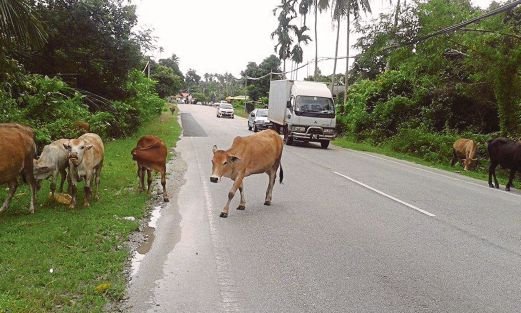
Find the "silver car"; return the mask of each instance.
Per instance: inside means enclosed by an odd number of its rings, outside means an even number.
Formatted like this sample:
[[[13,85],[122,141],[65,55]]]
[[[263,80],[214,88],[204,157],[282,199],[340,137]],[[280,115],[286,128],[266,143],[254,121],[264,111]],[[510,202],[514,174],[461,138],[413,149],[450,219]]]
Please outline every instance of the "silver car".
[[[248,130],[252,130],[252,128],[254,132],[261,130],[270,128],[271,124],[271,123],[268,119],[268,109],[255,109],[249,114],[248,121]]]
[[[217,109],[217,116],[218,118],[225,117],[231,117],[233,120],[234,116],[234,109],[232,105],[227,103],[219,103],[219,105]]]

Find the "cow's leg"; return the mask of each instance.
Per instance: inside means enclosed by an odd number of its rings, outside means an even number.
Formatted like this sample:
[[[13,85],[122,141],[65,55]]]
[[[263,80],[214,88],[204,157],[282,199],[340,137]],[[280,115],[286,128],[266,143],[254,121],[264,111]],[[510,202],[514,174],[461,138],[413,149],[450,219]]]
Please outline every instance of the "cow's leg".
[[[98,200],[99,200],[100,196],[99,195],[99,188],[101,173],[102,165],[101,165],[97,168],[95,178],[96,191],[95,194],[95,199]]]
[[[271,205],[272,197],[272,192],[276,179],[276,173],[278,166],[276,167],[274,167],[267,172],[267,173],[269,177],[269,181],[268,186],[266,191],[266,195],[264,205]]]
[[[495,170],[498,164],[499,163],[493,162],[491,161],[490,165],[489,166],[489,178],[488,183],[489,181],[489,187],[494,188],[494,185],[492,185],[492,177],[494,178],[495,188],[499,188],[499,184],[497,180]]]
[[[145,190],[144,179],[145,171],[144,173],[144,168],[138,165],[137,175],[138,177],[140,186],[139,187],[140,191],[144,191]]]
[[[513,185],[512,183],[515,176],[515,175],[517,168],[515,167],[513,167],[510,172],[509,179],[505,188],[506,191],[510,191],[510,187],[514,186]]]
[[[240,195],[241,197],[239,207],[238,205],[237,210],[245,210],[245,204],[246,202],[244,194],[244,187],[242,182],[241,185],[239,187]]]
[[[37,190],[36,189],[36,182],[31,172],[30,176],[31,174],[32,179],[31,179],[27,177],[26,180],[29,184],[31,192],[31,199],[30,203],[29,212],[33,214],[35,210],[36,194]]]
[[[453,151],[453,156],[451,162],[451,166],[455,166],[454,165],[457,161],[458,159],[455,149],[451,150]]]
[[[151,192],[152,176],[152,171],[148,169],[146,170],[147,176],[147,193],[150,193]]]
[[[228,194],[228,200],[220,215],[220,217],[224,218],[228,217],[229,207],[229,205],[235,194],[237,190],[242,185],[242,181],[244,177],[243,174],[239,174],[239,177],[236,178],[233,185]]]
[[[60,177],[61,179],[60,183],[59,192],[62,193],[63,191],[63,189],[64,183],[67,178],[67,173],[65,169],[63,169],[59,171],[60,173]]]
[[[163,198],[164,202],[169,202],[168,193],[167,195],[166,186],[166,166],[162,169],[161,174],[161,184],[163,188]]]
[[[92,195],[92,188],[93,173],[91,172],[87,172],[85,177],[84,186],[84,207],[89,207]]]
[[[9,189],[8,195],[7,196],[2,206],[1,208],[0,206],[0,212],[1,212],[8,208],[9,205],[11,200],[15,193],[17,188],[17,183],[16,179],[12,181],[11,181],[8,183]]]
[[[50,184],[51,196],[54,200],[54,197],[56,189],[56,176],[53,174],[50,179]]]

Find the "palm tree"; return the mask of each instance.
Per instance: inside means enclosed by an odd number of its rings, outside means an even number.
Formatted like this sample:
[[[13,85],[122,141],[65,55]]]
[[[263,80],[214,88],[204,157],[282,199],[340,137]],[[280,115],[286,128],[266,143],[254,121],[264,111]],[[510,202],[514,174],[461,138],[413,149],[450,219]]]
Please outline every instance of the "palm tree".
[[[25,0],[0,0],[0,48],[2,49],[15,46],[20,47],[41,47],[46,43],[47,35],[42,25],[32,12],[30,4]]]
[[[354,16],[355,20],[359,19],[361,11],[370,13],[371,11],[369,0],[335,0],[337,1],[341,1],[344,3],[343,6],[345,9],[345,13],[347,17],[347,24],[346,47],[346,63],[344,91],[344,105],[347,99],[348,84],[349,70],[349,64],[350,42],[350,18],[351,12]]]
[[[334,89],[336,74],[336,69],[338,57],[339,34],[340,32],[341,18],[344,14],[345,16],[344,8],[345,2],[341,0],[335,0],[333,10],[333,17],[336,19],[337,23],[337,31],[335,47],[335,54],[333,71],[331,80],[331,84],[330,89],[331,89],[331,93],[333,93]]]
[[[303,51],[301,47],[301,43],[307,44],[311,39],[308,35],[304,34],[308,30],[307,26],[298,27],[294,25],[290,25],[291,28],[295,34],[297,38],[297,43],[296,43],[291,51],[291,56],[292,62],[293,60],[298,68],[298,64],[302,63],[303,59]]]
[[[318,67],[318,33],[317,29],[318,23],[318,11],[322,11],[328,8],[329,4],[329,0],[314,0],[315,16],[314,24],[315,45],[315,63],[314,76],[314,80],[317,81],[319,72]]]
[[[291,55],[291,45],[293,41],[289,33],[291,27],[290,23],[297,15],[294,6],[296,0],[282,0],[281,5],[277,6],[273,11],[275,16],[280,9],[280,12],[278,18],[279,24],[276,30],[272,32],[271,36],[272,40],[276,35],[278,41],[274,48],[277,53],[279,57],[283,62],[283,71],[286,72],[286,61]]]

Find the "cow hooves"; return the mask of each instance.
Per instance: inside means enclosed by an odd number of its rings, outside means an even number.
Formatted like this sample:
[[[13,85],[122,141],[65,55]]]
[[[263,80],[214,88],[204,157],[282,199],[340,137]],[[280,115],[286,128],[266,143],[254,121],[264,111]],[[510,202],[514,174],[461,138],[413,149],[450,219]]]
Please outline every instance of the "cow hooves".
[[[265,200],[264,205],[269,206],[271,205],[271,201],[266,201]]]
[[[223,218],[227,218],[228,217],[228,213],[222,212],[221,211],[220,217]]]
[[[490,188],[494,188],[494,185],[490,184],[489,185]]]
[[[237,210],[245,210],[245,206],[243,205],[239,205],[237,208]]]

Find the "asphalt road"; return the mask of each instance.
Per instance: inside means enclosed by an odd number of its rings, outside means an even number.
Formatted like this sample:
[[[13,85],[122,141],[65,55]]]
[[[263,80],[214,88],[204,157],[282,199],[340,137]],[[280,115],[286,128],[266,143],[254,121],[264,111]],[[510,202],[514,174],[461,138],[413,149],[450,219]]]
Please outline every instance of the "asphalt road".
[[[232,181],[225,178],[217,184],[210,184],[212,145],[227,149],[236,135],[250,135],[245,118],[217,119],[214,108],[194,105],[179,105],[185,134],[175,150],[178,156],[170,166],[171,203],[160,209],[151,250],[144,255],[129,287],[130,312],[453,312],[521,312],[521,195],[515,191],[510,193],[490,188],[483,182],[393,159],[334,147],[324,150],[317,144],[283,147],[284,184],[275,184],[272,206],[263,206],[268,175],[256,175],[245,178],[246,211],[236,211],[240,194],[233,199],[228,219],[218,218]]]

